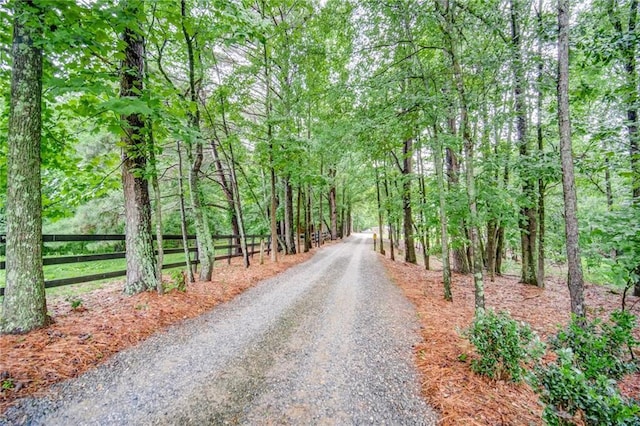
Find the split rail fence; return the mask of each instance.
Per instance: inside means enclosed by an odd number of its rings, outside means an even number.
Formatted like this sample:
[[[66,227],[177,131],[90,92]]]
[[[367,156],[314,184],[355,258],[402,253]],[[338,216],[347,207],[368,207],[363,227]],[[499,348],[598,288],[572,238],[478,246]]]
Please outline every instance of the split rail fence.
[[[43,266],[91,262],[118,259],[123,259],[127,256],[125,250],[105,253],[56,256],[43,258]],[[43,235],[43,244],[50,243],[116,242],[120,241],[124,245],[125,235],[115,234],[73,235],[57,235]],[[126,275],[126,269],[111,271],[74,277],[45,280],[45,288],[49,288],[89,282],[121,277]],[[224,250],[225,254],[216,255],[215,261],[226,260],[230,263],[231,258],[242,257],[241,246],[237,243],[240,237],[236,235],[217,235],[213,237],[216,253]],[[251,257],[260,250],[261,243],[265,242],[266,253],[270,255],[271,245],[271,236],[259,235],[247,235],[246,239],[248,252]],[[182,235],[163,235],[163,242],[179,242],[180,248],[166,248],[162,251],[165,255],[184,253],[184,247],[182,247]],[[195,235],[187,236],[188,244],[188,251],[194,255],[189,257],[191,265],[199,265],[198,250],[195,244]],[[328,237],[328,233],[314,233],[312,237],[312,243],[317,244],[320,239],[324,242]],[[163,269],[167,269],[185,266],[186,260],[163,264]],[[5,234],[0,234],[0,245],[6,245],[6,238]],[[0,270],[6,269],[6,264],[3,259],[0,263]],[[0,296],[4,296],[4,287],[0,287]],[[194,246],[190,246],[189,242],[193,242]]]

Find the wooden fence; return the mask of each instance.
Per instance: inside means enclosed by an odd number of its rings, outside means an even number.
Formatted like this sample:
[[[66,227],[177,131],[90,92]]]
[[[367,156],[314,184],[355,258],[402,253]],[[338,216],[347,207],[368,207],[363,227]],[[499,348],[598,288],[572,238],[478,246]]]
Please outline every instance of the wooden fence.
[[[122,259],[126,258],[126,252],[122,251],[108,253],[58,256],[54,257],[43,257],[43,266]],[[98,234],[94,235],[43,235],[43,243],[103,242],[108,241],[125,241],[125,235],[113,234]],[[125,276],[127,270],[118,270],[95,274],[59,279],[45,280],[45,288],[50,288]],[[213,237],[216,251],[225,250],[226,254],[216,255],[215,260],[229,260],[235,257],[241,257],[240,245],[236,243],[239,236],[231,235],[217,235]],[[270,249],[270,236],[250,235],[247,237],[247,249],[252,257],[258,251],[262,240],[266,242],[267,253]],[[180,253],[184,253],[181,235],[166,235],[162,237],[165,242],[177,240],[180,244],[180,248],[165,248],[163,251],[165,255]],[[190,260],[192,265],[199,263],[197,247],[188,247],[188,251],[194,255]],[[164,264],[162,269],[167,269],[184,266],[186,261]],[[0,244],[6,244],[6,235],[0,235]],[[0,261],[0,270],[6,269],[5,261]],[[188,235],[187,240],[195,242],[195,235]],[[4,288],[0,288],[0,296],[4,296]]]
[[[60,256],[43,258],[43,266],[79,263],[119,259],[124,259],[126,254],[123,250],[117,252],[94,254]],[[103,242],[108,241],[125,241],[125,235],[115,234],[98,234],[94,235],[43,235],[43,243]],[[45,280],[45,288],[50,288],[126,276],[126,270],[113,271],[75,277]],[[215,235],[213,238],[216,251],[227,251],[223,254],[215,256],[215,261],[226,260],[230,263],[231,258],[242,257],[241,246],[237,242],[240,237],[236,235]],[[257,253],[262,241],[266,242],[266,250],[269,255],[271,248],[271,236],[257,235],[248,235],[246,237],[248,254],[252,256]],[[317,244],[319,240],[325,241],[329,236],[327,232],[320,234],[315,232],[312,236],[312,243]],[[188,247],[188,252],[195,254],[190,260],[192,265],[199,263],[197,247]],[[184,253],[184,247],[178,248],[166,248],[162,251],[165,255],[180,253]],[[164,235],[163,241],[178,241],[182,246],[182,235]],[[179,262],[163,264],[163,269],[185,266],[185,260]],[[0,234],[0,245],[6,244],[6,238],[5,234]],[[0,271],[7,267],[5,261],[0,261]],[[195,242],[195,235],[188,235],[187,240]],[[0,287],[0,296],[4,296],[4,287]]]

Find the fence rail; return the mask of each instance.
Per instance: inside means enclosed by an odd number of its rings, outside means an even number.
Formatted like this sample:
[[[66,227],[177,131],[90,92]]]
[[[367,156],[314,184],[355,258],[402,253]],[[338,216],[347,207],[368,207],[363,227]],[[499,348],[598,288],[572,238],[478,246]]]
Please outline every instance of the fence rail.
[[[121,259],[126,258],[126,252],[122,251],[108,253],[72,255],[49,257],[43,258],[43,265],[57,265]],[[125,235],[114,234],[75,235],[67,234],[58,234],[54,235],[43,235],[42,239],[43,243],[86,242],[125,241]],[[45,288],[50,288],[125,276],[127,270],[116,270],[95,274],[65,278],[45,280]],[[227,250],[226,254],[216,256],[215,260],[229,260],[235,257],[241,257],[240,244],[233,243],[241,237],[237,235],[213,235],[215,250]],[[270,237],[261,235],[246,235],[248,253],[251,257],[257,252],[256,247],[260,247],[261,241],[268,243],[266,249],[270,251]],[[190,263],[194,265],[199,263],[197,247],[188,247],[188,251],[196,255],[190,259]],[[171,248],[163,250],[164,255],[183,253],[185,248]],[[167,269],[184,266],[186,261],[163,264],[163,269]],[[182,235],[165,235],[162,240],[167,241],[172,240],[182,242]],[[0,244],[6,244],[6,235],[0,233]],[[6,261],[0,261],[0,270],[6,269]],[[195,235],[188,235],[187,240],[192,242],[196,239]],[[4,288],[0,286],[0,296],[4,296]],[[220,243],[215,245],[216,241]]]
[[[57,265],[121,259],[126,258],[126,252],[122,251],[108,253],[71,255],[50,257],[43,258],[43,265]],[[96,234],[90,235],[54,234],[41,236],[43,243],[86,242],[125,241],[125,235],[117,234]],[[126,270],[117,270],[102,273],[65,278],[45,280],[45,288],[51,288],[68,285],[121,277],[126,275]],[[226,260],[230,263],[231,259],[242,256],[241,245],[236,243],[239,239],[240,235],[214,235],[213,237],[215,250],[227,250],[227,253],[215,256],[215,261]],[[252,256],[258,252],[255,247],[260,247],[262,242],[266,242],[266,250],[268,255],[271,249],[271,237],[264,235],[246,235],[247,252]],[[330,238],[330,234],[326,232],[321,233],[317,232],[311,235],[312,244],[318,244]],[[194,258],[190,259],[191,266],[199,263],[197,247],[188,247],[188,251],[195,254]],[[183,253],[185,248],[171,248],[163,250],[164,255]],[[163,235],[163,241],[182,241],[182,235]],[[163,264],[163,269],[169,269],[185,265],[185,261]],[[6,235],[0,233],[0,245],[6,244]],[[0,270],[6,269],[6,261],[0,261]],[[188,235],[187,240],[192,242],[196,239],[195,235]],[[4,287],[0,287],[0,296],[4,296]],[[304,235],[300,239],[304,242]],[[215,245],[218,241],[221,245]]]

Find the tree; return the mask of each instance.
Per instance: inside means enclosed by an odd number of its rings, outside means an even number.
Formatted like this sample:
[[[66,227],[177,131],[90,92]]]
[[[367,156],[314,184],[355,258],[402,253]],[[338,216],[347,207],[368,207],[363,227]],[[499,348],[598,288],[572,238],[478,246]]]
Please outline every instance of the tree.
[[[438,190],[438,201],[440,220],[440,225],[442,253],[442,262],[444,297],[446,301],[452,301],[451,282],[451,273],[449,259],[448,234],[446,210],[446,199],[444,177],[442,157],[442,146],[437,129],[437,124],[434,128],[434,144],[433,148],[434,156],[434,161]]]
[[[445,37],[448,55],[451,62],[454,82],[458,94],[460,105],[460,117],[464,150],[464,161],[469,214],[470,254],[475,292],[475,304],[476,312],[481,312],[485,310],[484,289],[484,280],[482,264],[482,252],[480,247],[477,202],[474,169],[474,142],[471,135],[467,94],[461,66],[459,60],[457,41],[453,28],[454,16],[450,5],[440,6],[438,2],[442,22],[442,30]]]
[[[143,89],[144,57],[144,45],[139,18],[143,13],[145,3],[141,0],[124,0],[122,7],[123,14],[128,17],[127,25],[123,31],[124,55],[120,72],[120,99],[132,105],[133,112],[121,116],[123,131],[121,140],[122,148],[122,181],[125,203],[125,220],[127,275],[124,291],[129,295],[156,288],[157,282],[151,223],[151,209],[146,168],[148,151],[146,121],[141,112],[141,96]]]
[[[521,161],[524,165],[529,163],[529,147],[527,129],[527,116],[525,98],[525,74],[522,57],[521,46],[521,33],[519,20],[522,15],[520,0],[510,0],[511,43],[513,59],[513,79],[514,83],[517,141]],[[536,212],[536,202],[535,181],[527,167],[523,167],[523,203],[521,207],[520,216],[522,267],[521,282],[528,284],[537,285],[536,241],[537,235]]]
[[[562,177],[564,200],[566,246],[568,269],[568,284],[571,301],[571,310],[577,317],[585,317],[585,309],[583,291],[583,277],[579,246],[579,233],[577,215],[577,198],[575,184],[569,103],[569,25],[570,11],[569,0],[558,0],[558,116],[560,139],[560,151],[563,176]]]
[[[197,33],[192,34],[190,30],[189,18],[185,0],[181,0],[181,27],[187,50],[187,60],[188,102],[186,115],[191,133],[190,140],[185,144],[187,156],[190,164],[190,169],[188,177],[190,197],[193,214],[195,221],[199,255],[201,263],[200,280],[205,281],[211,281],[213,271],[215,252],[209,224],[202,203],[202,195],[200,181],[200,175],[203,162],[203,143],[200,125],[200,108],[198,100],[201,78],[196,78],[196,63],[198,53],[193,46],[197,43]]]
[[[42,120],[41,111],[43,56],[41,45],[43,38],[43,10],[39,2],[31,0],[14,2],[14,11],[12,53],[13,60],[11,80],[11,96],[8,129],[8,163],[6,219],[7,223],[6,250],[6,284],[2,315],[0,319],[0,333],[23,333],[48,324],[42,264],[42,231],[40,157]]]

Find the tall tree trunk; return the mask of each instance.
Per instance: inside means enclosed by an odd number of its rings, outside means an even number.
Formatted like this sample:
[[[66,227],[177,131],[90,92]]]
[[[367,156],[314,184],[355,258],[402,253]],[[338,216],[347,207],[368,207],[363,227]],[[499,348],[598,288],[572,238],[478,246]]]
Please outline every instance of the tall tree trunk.
[[[156,155],[156,149],[153,128],[153,119],[149,116],[147,120],[148,135],[149,169],[152,177],[151,184],[154,196],[155,214],[155,226],[157,254],[156,268],[157,284],[157,291],[161,296],[164,292],[162,276],[164,257],[164,248],[162,228],[162,211],[161,192],[159,184]],[[145,85],[148,85],[149,80],[148,63],[145,59],[144,64],[144,79]],[[145,45],[144,55],[146,59],[147,54]]]
[[[447,147],[446,150],[446,164],[448,185],[450,190],[459,188],[459,162],[456,153],[451,148]],[[467,274],[471,271],[467,261],[466,246],[463,244],[460,246],[453,248],[453,270],[462,274]],[[455,121],[452,123],[450,119],[450,131],[455,131]],[[462,229],[459,231],[466,236],[466,227],[463,222]]]
[[[262,42],[263,48],[264,74],[265,84],[265,117],[267,124],[267,141],[269,149],[269,168],[270,190],[270,207],[269,211],[270,215],[271,251],[271,260],[276,263],[278,259],[278,241],[277,218],[277,205],[276,180],[273,135],[273,128],[271,122],[272,105],[271,104],[271,76],[269,63],[268,42],[268,38]],[[265,19],[264,12],[262,18]]]
[[[416,150],[417,161],[417,165],[419,176],[418,182],[419,184],[420,206],[421,243],[425,270],[430,270],[429,243],[429,231],[425,213],[426,205],[426,193],[425,174],[424,165],[422,157],[422,147]]]
[[[330,226],[331,240],[335,240],[338,236],[337,231],[337,208],[336,191],[335,180],[336,172],[334,168],[330,168],[328,173],[331,183],[329,191],[329,197],[330,219]]]
[[[390,259],[394,261],[395,259],[394,234],[393,221],[391,211],[391,207],[389,201],[389,194],[388,181],[386,171],[386,164],[383,170],[383,182],[384,194],[387,206],[388,229],[390,245]]]
[[[245,268],[250,267],[250,255],[247,244],[247,240],[240,194],[236,170],[236,161],[232,143],[229,143],[229,157],[231,185],[232,193],[234,197],[233,202],[233,212],[236,214],[232,217],[236,219],[236,225],[239,238],[238,238]],[[224,131],[228,134],[228,128],[225,120],[224,125],[226,130]]]
[[[305,206],[305,234],[304,236],[305,242],[304,253],[308,252],[312,247],[312,229],[313,225],[312,218],[312,196],[311,185],[308,185],[307,190],[305,193],[306,201]]]
[[[237,167],[231,137],[231,131],[227,121],[226,102],[223,94],[220,94],[221,117],[225,138],[229,142],[228,149],[227,161],[229,173],[229,182],[225,175],[218,151],[216,141],[211,141],[212,150],[214,158],[214,161],[220,184],[227,199],[229,210],[232,234],[237,235],[236,242],[237,247],[236,254],[242,254],[243,260],[245,267],[249,267],[250,263],[245,230],[241,199],[239,191],[239,185],[236,171]],[[216,133],[214,126],[214,135]],[[217,141],[221,141],[216,137]]]
[[[122,180],[125,202],[125,221],[127,274],[124,293],[133,294],[157,288],[156,263],[152,239],[151,210],[148,183],[145,175],[148,151],[145,139],[145,119],[139,114],[131,114],[120,117],[125,126],[122,138]],[[140,28],[126,27],[123,34],[124,50],[120,81],[120,98],[139,99],[143,90],[144,46]],[[123,5],[123,12],[130,16],[142,15],[144,2],[136,0],[128,0]]]
[[[537,118],[536,127],[537,133],[538,151],[541,156],[544,152],[544,142],[542,124],[542,96],[543,73],[542,50],[542,39],[544,28],[542,14],[543,0],[538,0],[538,7],[537,17],[538,25],[538,59],[537,82],[536,86],[537,94]],[[541,176],[538,180],[538,245],[537,268],[537,283],[539,287],[545,288],[545,188],[545,181]]]
[[[449,191],[457,190],[459,185],[459,179],[460,167],[458,159],[458,155],[451,147],[446,147],[446,155],[445,153],[447,179]],[[470,268],[467,259],[465,243],[453,248],[453,270],[462,274],[469,274]],[[449,132],[452,136],[456,136],[457,133],[454,106],[454,102],[450,102],[447,114],[447,125]],[[459,232],[466,237],[466,227],[464,221]]]
[[[468,116],[468,105],[462,72],[456,50],[456,43],[453,38],[454,33],[452,13],[449,9],[447,16],[443,16],[446,22],[444,33],[449,45],[448,51],[451,61],[456,88],[458,92],[460,103],[460,117],[462,129],[466,175],[466,188],[469,201],[469,209],[470,223],[469,227],[470,241],[470,256],[472,260],[474,285],[475,307],[477,313],[483,312],[485,307],[484,292],[484,283],[481,250],[479,239],[477,206],[474,171],[474,148]]]
[[[526,107],[525,78],[521,49],[521,34],[519,26],[519,20],[522,14],[517,0],[510,0],[512,65],[514,84],[517,141],[520,157],[523,164],[528,164],[527,115]],[[522,265],[521,282],[537,286],[536,240],[537,230],[535,204],[536,194],[534,180],[525,166],[523,181],[523,202],[521,206],[519,223],[521,236]]]
[[[629,147],[631,174],[631,194],[634,205],[640,203],[640,151],[638,129],[638,85],[637,62],[637,40],[636,29],[638,10],[638,0],[631,0],[629,3],[628,26],[625,34],[620,18],[617,14],[615,9],[617,1],[609,0],[608,7],[609,17],[616,31],[623,60],[626,82],[625,86],[626,94],[625,98],[626,108],[626,124],[629,141]],[[640,280],[637,280],[634,286],[634,296],[640,296]]]
[[[338,232],[339,238],[344,238],[346,233],[345,225],[346,205],[346,185],[343,185],[342,190],[341,198],[341,202],[338,203],[339,207],[339,215]]]
[[[184,196],[183,173],[182,151],[179,140],[176,144],[178,159],[178,197],[181,222],[181,228],[182,242],[184,251],[186,268],[189,282],[195,282],[193,267],[191,263],[188,242],[188,238],[186,216]]]
[[[157,286],[157,292],[162,295],[164,291],[162,279],[162,274],[164,258],[164,252],[162,226],[162,208],[161,193],[159,183],[155,153],[155,142],[153,136],[151,119],[148,121],[149,129],[149,157],[151,165],[152,185],[155,203],[155,228],[156,236],[157,258],[156,266]]]
[[[504,226],[499,226],[496,231],[496,260],[495,267],[496,275],[501,276],[502,274],[502,262],[505,255],[505,249],[504,240],[505,230]]]
[[[487,224],[487,243],[486,247],[487,265],[487,269],[491,282],[495,281],[496,266],[497,252],[497,221],[495,218],[491,218]]]
[[[301,183],[297,186],[296,220],[295,229],[296,243],[296,247],[299,253],[302,249],[301,247],[301,243],[302,211],[302,200],[304,196]]]
[[[317,229],[318,237],[317,246],[319,247],[322,243],[323,221],[324,223],[323,212],[323,205],[322,201],[323,197],[323,190],[321,190],[318,196],[319,200],[318,211],[319,215],[318,220],[318,231]],[[323,174],[323,160],[321,157],[320,162],[320,176],[324,175]]]
[[[637,38],[635,35],[637,22],[638,8],[638,0],[631,0],[629,3],[628,22],[627,32],[624,31],[621,20],[615,9],[618,2],[614,0],[609,0],[608,5],[609,18],[616,31],[624,66],[626,83],[626,95],[624,100],[626,105],[626,124],[629,140],[630,158],[632,181],[632,196],[635,204],[640,201],[640,150],[638,140],[638,86],[637,63]]]
[[[379,239],[380,244],[379,245],[379,251],[381,255],[385,256],[384,241],[384,235],[383,212],[383,207],[381,202],[380,187],[380,178],[378,168],[374,166],[377,199],[378,215]]]
[[[438,190],[439,207],[442,260],[442,271],[444,291],[444,299],[452,302],[451,281],[451,273],[449,259],[449,253],[446,205],[446,199],[444,177],[442,159],[442,145],[439,138],[437,125],[434,125],[434,161],[435,165]]]
[[[470,221],[469,231],[470,235],[470,244],[469,249],[473,273],[475,292],[475,307],[476,311],[483,311],[485,307],[484,294],[484,285],[482,257],[478,228],[477,202],[475,188],[475,180],[473,163],[474,159],[473,146],[473,142],[471,138],[466,107],[466,101],[462,101],[461,104],[463,127],[463,132],[465,156],[466,181],[467,185],[467,194],[469,199]],[[454,65],[459,75],[459,90],[463,90],[461,73],[460,68]],[[464,90],[459,95],[464,99]]]
[[[286,254],[292,255],[296,253],[294,227],[293,197],[293,190],[290,181],[290,177],[288,176],[283,179],[284,187],[284,195],[285,201],[284,206],[284,210],[285,246]]]
[[[215,249],[209,224],[202,205],[202,195],[200,187],[199,176],[203,160],[203,142],[200,133],[200,113],[198,101],[198,90],[195,72],[195,60],[194,43],[195,35],[190,35],[186,25],[187,13],[185,0],[181,0],[181,26],[187,50],[188,67],[189,99],[191,103],[187,110],[187,116],[189,125],[193,132],[195,140],[185,143],[187,156],[191,166],[188,177],[192,210],[195,224],[199,255],[201,266],[199,278],[202,281],[211,281],[215,256]]]
[[[13,25],[11,91],[8,131],[7,182],[7,197],[6,214],[7,224],[6,247],[6,284],[0,328],[1,333],[23,333],[45,325],[48,321],[44,286],[42,252],[42,222],[40,162],[41,129],[42,125],[41,110],[43,61],[40,43],[42,39],[43,11],[31,1],[26,0],[13,3],[14,21]]]
[[[585,317],[585,309],[583,291],[583,277],[579,246],[579,233],[577,217],[577,198],[575,186],[573,158],[572,154],[571,131],[569,101],[569,33],[570,11],[569,0],[558,0],[558,7],[558,115],[560,139],[560,151],[563,176],[562,177],[564,202],[566,245],[568,268],[568,284],[570,295],[572,313],[579,317]]]
[[[218,182],[225,196],[229,210],[230,219],[232,234],[235,235],[240,235],[239,225],[234,202],[235,196],[232,186],[228,180],[220,158],[218,147],[220,140],[214,140],[212,139],[210,143],[213,161],[218,179]],[[222,107],[224,116],[224,100],[221,99]],[[232,163],[230,167],[235,167]]]
[[[402,191],[403,215],[405,254],[405,261],[408,263],[416,264],[417,262],[414,244],[413,231],[413,221],[411,201],[411,181],[413,172],[412,168],[413,146],[413,141],[410,137],[404,140],[403,148]]]

